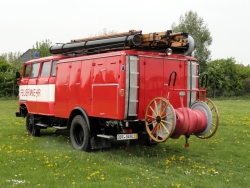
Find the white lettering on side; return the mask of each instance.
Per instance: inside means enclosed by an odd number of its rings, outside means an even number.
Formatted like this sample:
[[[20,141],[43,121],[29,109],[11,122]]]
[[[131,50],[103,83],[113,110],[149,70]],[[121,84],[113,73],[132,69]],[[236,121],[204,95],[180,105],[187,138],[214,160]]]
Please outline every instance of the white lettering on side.
[[[20,85],[19,88],[19,100],[35,101],[44,102],[54,102],[55,100],[55,84],[46,84],[44,85]]]

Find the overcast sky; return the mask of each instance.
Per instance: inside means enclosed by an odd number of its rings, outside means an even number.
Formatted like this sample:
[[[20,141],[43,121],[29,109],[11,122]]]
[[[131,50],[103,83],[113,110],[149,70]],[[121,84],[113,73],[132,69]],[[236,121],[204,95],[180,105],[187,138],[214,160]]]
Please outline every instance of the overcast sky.
[[[234,57],[237,63],[241,63],[245,65],[250,64],[248,39],[250,34],[250,0],[240,0],[236,1],[222,0],[151,0],[74,0],[0,0],[0,54],[8,52],[19,52],[23,53],[32,47],[38,41],[42,41],[48,39],[54,43],[65,43],[73,39],[88,37],[101,31],[105,28],[108,30],[114,30],[117,32],[124,32],[132,29],[141,30],[145,33],[170,30],[173,22],[178,22],[180,16],[191,10],[197,12],[198,16],[203,19],[211,33],[213,40],[212,44],[210,48],[213,60],[223,58]]]

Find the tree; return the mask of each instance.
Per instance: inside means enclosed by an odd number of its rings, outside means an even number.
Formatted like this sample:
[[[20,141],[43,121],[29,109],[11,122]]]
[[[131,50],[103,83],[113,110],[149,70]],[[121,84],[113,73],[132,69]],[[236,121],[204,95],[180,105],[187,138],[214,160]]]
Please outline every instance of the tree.
[[[172,24],[172,28],[173,32],[187,32],[194,38],[196,46],[196,50],[194,52],[194,57],[198,59],[200,66],[200,72],[201,72],[205,71],[207,63],[211,58],[211,53],[209,49],[210,44],[211,46],[212,41],[212,37],[210,36],[210,32],[206,25],[201,17],[199,17],[197,13],[192,11],[188,11],[190,12],[186,12],[184,16],[181,15],[179,19],[179,24],[174,23]]]
[[[34,56],[35,52],[38,52],[39,57],[46,57],[51,55],[50,51],[49,50],[49,49],[52,44],[53,43],[49,40],[47,39],[44,41],[40,42],[36,42],[36,43],[31,50],[32,58],[36,58]]]
[[[12,53],[14,52],[10,52],[8,53],[2,53],[0,56],[2,56],[6,61],[10,63],[13,62],[13,63],[16,62],[20,62],[21,61],[20,58],[22,54],[20,52],[16,52]]]
[[[5,60],[5,58],[0,56],[0,98],[3,97],[8,97],[14,94],[14,87],[15,71],[13,65],[12,65]]]
[[[208,85],[209,83],[208,92],[208,96],[214,96],[212,97],[223,96],[229,97],[232,96],[238,96],[244,93],[244,76],[243,74],[242,67],[237,64],[234,58],[228,58],[226,59],[220,59],[212,61],[207,64],[207,69],[205,73],[208,75]]]
[[[250,66],[249,65],[245,67],[244,68],[243,72],[244,76],[244,89],[246,93],[250,93]]]

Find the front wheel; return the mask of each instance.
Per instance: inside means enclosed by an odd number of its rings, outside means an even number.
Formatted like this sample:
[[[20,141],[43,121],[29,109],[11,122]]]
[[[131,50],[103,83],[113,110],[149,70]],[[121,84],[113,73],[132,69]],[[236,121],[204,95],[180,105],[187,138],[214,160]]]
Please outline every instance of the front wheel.
[[[89,151],[90,149],[90,135],[88,126],[85,120],[81,115],[76,115],[78,116],[75,116],[71,124],[70,133],[70,137],[73,148],[77,150]]]
[[[29,135],[35,136],[39,136],[40,134],[40,129],[36,129],[34,128],[35,126],[35,119],[33,114],[29,114],[28,112],[26,119],[26,129]]]

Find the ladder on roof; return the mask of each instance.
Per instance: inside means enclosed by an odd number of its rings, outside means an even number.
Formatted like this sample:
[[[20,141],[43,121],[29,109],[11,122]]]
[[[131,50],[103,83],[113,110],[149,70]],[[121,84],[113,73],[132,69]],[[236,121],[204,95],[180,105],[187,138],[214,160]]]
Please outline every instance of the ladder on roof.
[[[76,52],[84,54],[98,53],[117,50],[126,49],[151,50],[161,52],[165,52],[167,48],[171,48],[173,51],[173,53],[177,53],[184,54],[188,50],[191,38],[188,33],[182,32],[173,33],[169,30],[162,32],[158,32],[143,34],[141,30],[132,30],[125,32],[112,34],[100,36],[91,37],[79,39],[74,39],[69,43],[61,44],[61,43],[50,47],[50,52],[53,54],[59,54]]]

